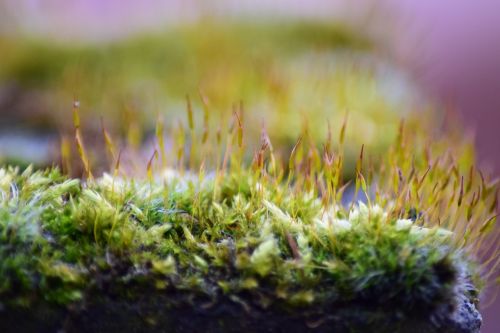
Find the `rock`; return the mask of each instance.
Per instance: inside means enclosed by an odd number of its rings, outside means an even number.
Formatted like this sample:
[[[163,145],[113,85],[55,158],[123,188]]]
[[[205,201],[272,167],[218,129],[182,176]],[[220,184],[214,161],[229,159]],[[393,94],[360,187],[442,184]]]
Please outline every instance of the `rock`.
[[[266,309],[241,304],[227,299],[215,303],[205,299],[196,299],[190,304],[177,295],[164,295],[150,291],[138,299],[130,299],[126,300],[114,297],[100,297],[80,307],[71,309],[60,309],[40,306],[30,311],[0,312],[0,331],[5,333],[14,332],[46,332],[63,331],[67,333],[100,332],[205,332],[209,333],[280,332],[294,333],[307,332],[325,333],[329,332],[342,333],[368,332],[385,333],[479,333],[482,321],[481,316],[476,307],[466,293],[458,294],[452,304],[443,304],[429,317],[424,316],[417,311],[413,314],[401,314],[397,309],[374,307],[369,304],[357,302],[341,304],[329,309],[311,309],[307,308],[290,312],[274,306]]]

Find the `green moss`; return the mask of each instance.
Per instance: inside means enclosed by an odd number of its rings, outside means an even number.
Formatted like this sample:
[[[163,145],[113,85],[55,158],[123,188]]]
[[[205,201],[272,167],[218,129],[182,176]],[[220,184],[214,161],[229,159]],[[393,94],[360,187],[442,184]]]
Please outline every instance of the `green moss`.
[[[455,305],[461,302],[467,306],[477,299],[476,288],[496,277],[498,265],[498,233],[495,228],[498,185],[473,167],[474,160],[469,144],[452,137],[434,138],[417,126],[408,132],[402,123],[395,142],[384,156],[372,156],[373,163],[367,163],[369,152],[363,150],[352,173],[357,176],[347,184],[343,179],[344,151],[344,130],[335,146],[330,136],[321,153],[314,141],[303,135],[285,164],[275,152],[264,130],[252,165],[245,163],[243,157],[247,139],[241,132],[243,124],[236,123],[222,138],[199,143],[195,132],[170,139],[173,147],[157,150],[144,167],[146,178],[138,172],[128,176],[111,144],[107,147],[116,159],[114,172],[94,179],[89,165],[85,179],[69,179],[54,168],[43,170],[0,168],[0,303],[13,312],[43,308],[77,312],[89,305],[92,312],[108,306],[111,312],[137,303],[152,317],[147,320],[169,326],[179,312],[183,316],[180,325],[189,328],[191,316],[204,320],[190,310],[193,304],[213,312],[213,332],[228,319],[217,316],[218,309],[229,309],[247,325],[256,325],[248,313],[269,315],[278,322],[289,315],[303,326],[316,317],[343,325],[343,319],[370,326],[372,319],[391,327],[422,319],[426,324],[444,328]],[[83,164],[88,160],[79,128],[78,107],[74,106],[77,144]],[[478,259],[486,248],[492,255],[482,263]],[[396,320],[383,312],[395,308]],[[163,320],[159,314],[166,309],[173,311]],[[479,325],[479,318],[469,318],[472,324]],[[356,314],[363,314],[363,319],[356,320]],[[145,297],[156,307],[152,310]]]
[[[79,300],[97,287],[103,275],[112,272],[112,285],[125,294],[131,282],[156,286],[159,290],[170,289],[183,290],[212,297],[249,293],[256,296],[265,291],[271,302],[279,299],[291,305],[318,304],[366,299],[375,302],[396,302],[405,309],[430,305],[452,294],[455,283],[463,268],[464,259],[455,249],[449,236],[444,237],[435,232],[413,233],[410,228],[400,228],[395,218],[384,214],[379,206],[368,207],[361,203],[349,210],[339,207],[325,214],[319,200],[305,193],[289,194],[284,186],[271,187],[265,186],[263,194],[250,174],[241,175],[237,182],[230,177],[220,183],[221,198],[214,199],[214,180],[188,184],[182,177],[179,182],[133,182],[106,176],[94,182],[81,183],[77,180],[67,180],[54,170],[18,173],[14,169],[2,170],[2,200],[0,208],[1,300],[8,305],[22,304],[27,305],[37,300],[66,304]],[[248,187],[248,192],[238,191],[236,187]]]

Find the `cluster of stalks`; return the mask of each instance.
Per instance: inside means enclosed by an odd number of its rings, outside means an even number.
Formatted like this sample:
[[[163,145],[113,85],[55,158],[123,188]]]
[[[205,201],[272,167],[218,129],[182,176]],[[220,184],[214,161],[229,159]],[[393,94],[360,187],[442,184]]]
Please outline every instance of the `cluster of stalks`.
[[[207,177],[213,182],[213,198],[215,202],[221,200],[221,185],[225,179],[235,177],[242,180],[249,177],[260,189],[254,195],[260,206],[267,188],[284,188],[287,195],[307,194],[321,202],[322,211],[327,212],[340,207],[348,211],[356,207],[359,201],[363,201],[370,207],[381,207],[388,216],[388,220],[411,219],[414,225],[424,228],[450,230],[453,234],[453,245],[456,250],[465,252],[469,258],[481,262],[473,271],[481,275],[476,282],[493,281],[499,282],[500,249],[498,244],[500,229],[496,227],[499,189],[497,180],[490,180],[476,167],[474,153],[471,141],[451,132],[446,135],[437,135],[426,129],[422,123],[410,118],[407,124],[402,119],[395,142],[383,156],[373,156],[361,146],[354,170],[344,170],[345,158],[344,147],[348,117],[346,112],[337,140],[333,139],[330,123],[326,122],[328,130],[324,143],[318,143],[311,134],[315,129],[308,128],[307,122],[293,147],[275,150],[263,122],[259,145],[249,145],[244,132],[244,107],[242,102],[233,106],[233,114],[225,131],[221,126],[211,133],[209,120],[210,108],[208,98],[200,92],[200,97],[202,117],[195,116],[190,97],[186,96],[187,127],[181,119],[176,123],[172,133],[165,133],[164,120],[159,115],[156,130],[156,140],[151,156],[147,161],[129,160],[128,164],[133,166],[126,171],[120,168],[122,154],[127,148],[119,149],[102,123],[102,131],[105,145],[111,163],[113,180],[146,176],[150,184],[165,181],[161,176],[167,170],[179,177],[189,176],[201,185]],[[73,109],[76,147],[88,182],[94,181],[87,153],[84,147],[80,129],[79,102],[75,101]],[[70,151],[62,149],[63,166],[70,163]],[[194,120],[202,118],[201,130],[197,131]],[[248,146],[258,147],[252,154],[247,153]],[[284,198],[276,197],[278,202]]]

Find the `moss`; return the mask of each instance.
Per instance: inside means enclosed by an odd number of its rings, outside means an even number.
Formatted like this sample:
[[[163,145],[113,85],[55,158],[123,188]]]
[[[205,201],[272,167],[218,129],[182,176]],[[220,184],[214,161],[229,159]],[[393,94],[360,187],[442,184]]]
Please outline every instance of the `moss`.
[[[424,235],[399,226],[398,220],[381,213],[379,206],[368,207],[361,203],[348,210],[339,207],[335,214],[324,214],[320,201],[302,193],[287,195],[283,187],[266,188],[265,198],[259,198],[256,184],[248,174],[239,180],[251,189],[246,193],[235,190],[236,183],[224,179],[220,185],[225,194],[223,200],[214,200],[214,182],[209,180],[180,190],[175,183],[119,181],[112,190],[109,186],[109,176],[83,184],[76,180],[67,180],[54,170],[19,174],[14,170],[2,169],[3,176],[17,192],[3,191],[1,223],[1,254],[2,298],[7,305],[25,303],[38,298],[65,305],[80,299],[92,289],[97,288],[102,275],[112,273],[114,287],[126,292],[128,284],[137,280],[140,284],[156,281],[159,288],[185,289],[212,297],[249,291],[255,295],[265,291],[273,298],[292,304],[332,302],[364,298],[373,302],[398,302],[401,307],[409,311],[416,306],[426,307],[451,294],[464,260],[455,250],[449,238],[432,232]],[[346,221],[351,227],[347,230],[339,226],[338,221]]]
[[[217,310],[233,306],[228,312],[245,319],[245,313],[267,313],[281,320],[289,316],[304,325],[314,319],[338,322],[338,312],[356,322],[355,312],[364,313],[363,325],[371,325],[371,316],[385,322],[389,327],[420,318],[427,323],[443,323],[461,297],[481,284],[480,275],[495,277],[498,258],[493,256],[486,265],[494,268],[489,271],[474,263],[485,247],[498,252],[497,234],[494,228],[497,185],[472,167],[468,148],[452,138],[432,138],[434,144],[428,144],[428,137],[419,132],[407,132],[402,125],[395,142],[386,156],[381,157],[377,165],[365,163],[363,149],[354,172],[357,176],[351,185],[342,183],[343,130],[335,152],[327,142],[321,154],[312,140],[295,147],[286,167],[277,159],[265,131],[251,166],[241,161],[245,141],[238,134],[234,125],[224,139],[196,151],[205,158],[199,167],[194,162],[174,161],[175,169],[167,169],[154,158],[167,152],[155,152],[146,167],[146,177],[122,175],[118,158],[114,172],[95,179],[87,169],[87,179],[69,179],[54,168],[43,170],[0,168],[0,298],[2,306],[14,312],[46,306],[57,311],[78,312],[89,307],[97,309],[108,303],[120,308],[140,301],[143,297],[154,298],[157,305],[148,320],[158,322],[157,312],[166,307],[187,314],[185,310],[194,304],[207,309],[218,321]],[[209,156],[222,142],[227,142],[224,161]],[[76,132],[82,160],[87,160],[77,125]],[[182,141],[193,154],[195,141]],[[343,195],[347,187],[355,192],[351,198]],[[395,309],[395,317],[383,313],[383,309]],[[366,203],[357,200],[359,191],[363,193]]]

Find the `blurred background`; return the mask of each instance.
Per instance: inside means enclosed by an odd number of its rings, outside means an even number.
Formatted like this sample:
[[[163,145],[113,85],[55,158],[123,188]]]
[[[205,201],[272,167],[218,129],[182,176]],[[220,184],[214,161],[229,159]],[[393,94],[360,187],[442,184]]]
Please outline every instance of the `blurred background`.
[[[500,2],[492,0],[377,0],[350,1],[346,0],[273,1],[257,0],[224,1],[178,0],[0,0],[0,163],[50,165],[60,160],[60,142],[72,138],[71,104],[74,99],[80,100],[83,126],[88,146],[92,146],[92,161],[96,168],[107,169],[101,132],[103,126],[126,146],[136,148],[150,155],[158,119],[174,131],[185,121],[186,95],[192,101],[197,127],[203,127],[206,113],[214,129],[228,121],[235,109],[244,105],[245,128],[248,145],[257,142],[263,122],[275,146],[291,148],[306,123],[316,141],[326,137],[328,119],[333,130],[338,130],[346,113],[349,117],[347,156],[354,161],[363,142],[371,152],[383,153],[395,135],[400,118],[426,118],[428,125],[442,130],[448,119],[459,119],[464,126],[464,134],[474,137],[480,166],[499,176],[500,167]],[[498,332],[500,306],[498,301],[483,311],[485,318],[484,332]]]

